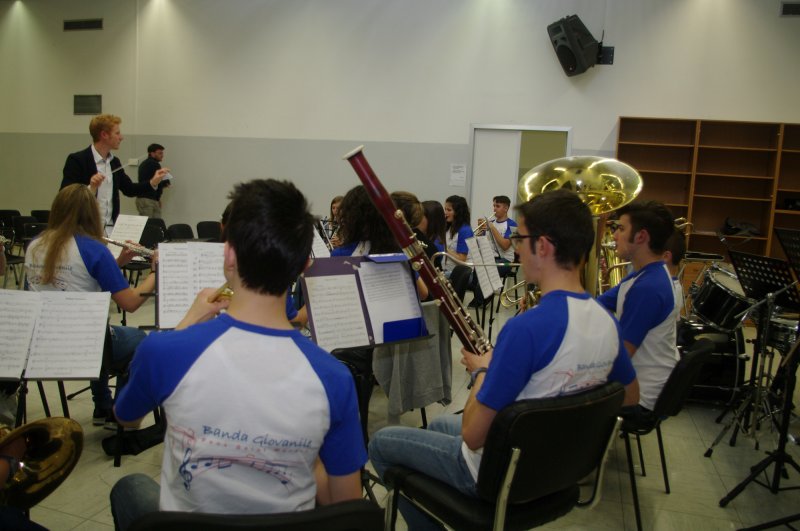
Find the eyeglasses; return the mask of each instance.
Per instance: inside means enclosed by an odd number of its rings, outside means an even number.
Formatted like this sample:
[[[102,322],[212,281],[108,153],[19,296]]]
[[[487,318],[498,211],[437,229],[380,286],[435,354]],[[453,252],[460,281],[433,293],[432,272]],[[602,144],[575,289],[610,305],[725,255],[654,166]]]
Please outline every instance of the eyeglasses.
[[[541,234],[536,234],[522,235],[517,232],[514,232],[508,236],[512,243],[515,249],[519,247],[523,239],[529,239],[527,238],[537,239],[540,237],[546,238],[552,245],[557,246],[557,242],[552,238],[548,236]]]

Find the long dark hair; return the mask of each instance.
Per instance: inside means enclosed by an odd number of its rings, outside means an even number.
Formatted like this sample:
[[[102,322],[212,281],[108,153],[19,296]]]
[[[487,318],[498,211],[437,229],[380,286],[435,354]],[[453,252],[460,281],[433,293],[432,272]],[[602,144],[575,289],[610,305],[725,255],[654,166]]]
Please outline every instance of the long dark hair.
[[[461,196],[454,195],[446,198],[446,203],[450,203],[454,213],[453,219],[452,223],[448,224],[448,230],[451,236],[454,236],[463,225],[468,225],[470,221],[470,211],[466,199]]]
[[[425,236],[432,241],[438,240],[444,246],[446,239],[445,235],[446,227],[446,221],[443,206],[438,201],[432,200],[422,201],[422,205],[427,222],[427,228]]]
[[[340,225],[339,233],[342,239],[342,245],[344,246],[363,241],[370,241],[370,253],[390,253],[399,251],[399,247],[382,216],[372,203],[364,187],[360,185],[347,192],[340,204],[338,218]]]

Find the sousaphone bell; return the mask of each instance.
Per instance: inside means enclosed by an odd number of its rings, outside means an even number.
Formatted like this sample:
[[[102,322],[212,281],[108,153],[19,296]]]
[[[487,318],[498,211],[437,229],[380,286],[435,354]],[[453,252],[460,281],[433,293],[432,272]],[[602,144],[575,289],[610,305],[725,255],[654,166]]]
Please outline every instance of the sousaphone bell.
[[[574,156],[550,160],[531,169],[519,180],[518,193],[519,197],[523,202],[550,190],[565,189],[576,192],[588,207],[597,220],[595,244],[586,263],[585,287],[594,297],[602,291],[600,268],[600,260],[601,252],[605,251],[606,270],[610,270],[618,261],[613,249],[602,245],[604,240],[609,238],[604,221],[605,215],[631,202],[642,191],[643,183],[641,175],[632,167],[616,159],[592,156]]]

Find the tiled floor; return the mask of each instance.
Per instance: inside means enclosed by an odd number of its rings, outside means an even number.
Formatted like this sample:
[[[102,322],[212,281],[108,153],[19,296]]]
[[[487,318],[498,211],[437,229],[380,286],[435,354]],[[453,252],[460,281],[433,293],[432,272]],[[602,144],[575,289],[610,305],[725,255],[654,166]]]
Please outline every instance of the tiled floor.
[[[710,459],[702,455],[721,428],[714,421],[720,409],[707,405],[689,404],[681,414],[664,422],[663,429],[672,494],[665,494],[660,467],[656,436],[652,434],[642,439],[647,477],[636,477],[645,529],[733,529],[800,512],[800,490],[786,491],[775,495],[757,484],[751,484],[725,508],[718,507],[720,498],[747,476],[750,467],[762,459],[766,451],[775,448],[775,436],[766,430],[762,432],[759,451],[754,449],[753,439],[740,436],[736,447],[729,447],[727,438],[717,447]],[[85,448],[80,461],[71,475],[60,488],[31,511],[34,520],[54,530],[79,529],[109,529],[113,527],[108,498],[110,488],[119,477],[134,472],[141,472],[158,478],[162,453],[161,444],[137,456],[124,456],[121,468],[114,468],[111,459],[103,453],[100,441],[112,432],[91,426],[92,401],[89,393],[83,393],[70,402],[71,416],[83,425],[85,432]],[[575,510],[544,528],[559,529],[636,529],[623,443],[618,439],[610,455],[600,503],[592,510]],[[426,409],[429,420],[444,412],[454,412],[462,408],[467,395],[465,374],[460,368],[457,344],[454,340],[453,402],[447,407],[435,404]],[[370,405],[370,431],[374,432],[387,423],[385,395],[377,388]],[[137,313],[129,316],[129,324],[153,324],[153,303],[146,303]],[[29,419],[43,417],[38,393],[33,389],[29,396]],[[401,415],[400,423],[411,426],[420,425],[420,415],[417,410]],[[800,475],[790,469],[789,478],[781,481],[781,486],[800,486]],[[48,397],[56,410],[57,393],[54,384],[47,383]],[[793,445],[788,450],[795,460],[800,461],[800,447]],[[502,324],[511,314],[511,310],[502,310],[499,320]],[[68,389],[79,389],[85,382],[68,383]],[[793,422],[791,433],[800,434],[800,423]],[[386,493],[378,487],[376,491],[382,503]],[[112,313],[112,322],[120,318]]]

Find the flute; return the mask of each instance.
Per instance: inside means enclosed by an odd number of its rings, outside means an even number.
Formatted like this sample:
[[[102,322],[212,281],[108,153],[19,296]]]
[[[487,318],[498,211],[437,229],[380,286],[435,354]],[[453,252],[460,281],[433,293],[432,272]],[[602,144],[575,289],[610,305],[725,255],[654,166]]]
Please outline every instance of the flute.
[[[125,248],[141,256],[146,258],[150,258],[154,255],[155,251],[138,244],[126,242],[121,242],[106,237],[102,237],[104,241],[110,244]]]
[[[226,281],[211,297],[207,298],[209,303],[213,303],[218,301],[222,299],[230,299],[234,293],[233,289],[229,287],[228,283]]]

